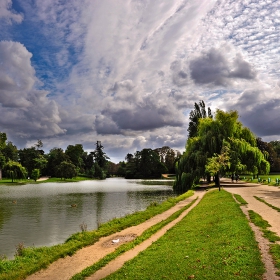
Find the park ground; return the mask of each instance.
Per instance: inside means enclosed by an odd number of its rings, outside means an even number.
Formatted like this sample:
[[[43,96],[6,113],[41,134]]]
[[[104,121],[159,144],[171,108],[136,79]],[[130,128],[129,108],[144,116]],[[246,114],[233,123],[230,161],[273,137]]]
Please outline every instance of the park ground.
[[[102,238],[94,244],[79,250],[73,256],[69,256],[60,259],[53,263],[46,269],[40,271],[28,277],[27,280],[54,279],[64,280],[69,279],[75,275],[113,252],[123,244],[131,241],[142,234],[148,229],[166,219],[180,209],[192,202],[195,202],[191,207],[186,210],[176,219],[169,223],[143,242],[114,259],[86,279],[101,279],[113,273],[122,267],[124,263],[138,255],[141,252],[145,250],[166,233],[170,229],[187,215],[193,208],[197,206],[207,191],[204,189],[196,191],[192,197],[180,202],[167,211],[154,217],[139,225],[131,227],[112,235]],[[280,209],[280,191],[279,187],[275,186],[262,185],[253,183],[237,182],[232,183],[230,179],[223,179],[222,182],[223,189],[230,193],[239,195],[248,203],[240,208],[248,217],[248,211],[252,210],[257,213],[271,225],[270,230],[276,233],[280,237],[280,213],[276,209]],[[250,222],[249,223],[254,232],[265,268],[265,272],[262,279],[272,280],[275,279],[280,279],[276,274],[276,269],[269,251],[269,241],[264,238],[260,230]],[[190,275],[191,278],[196,276]],[[274,210],[271,205],[275,208]]]

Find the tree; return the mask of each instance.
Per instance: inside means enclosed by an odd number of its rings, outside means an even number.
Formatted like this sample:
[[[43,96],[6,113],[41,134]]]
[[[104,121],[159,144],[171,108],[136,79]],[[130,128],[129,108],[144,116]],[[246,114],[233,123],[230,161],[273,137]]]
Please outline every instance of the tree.
[[[59,148],[52,148],[47,156],[47,159],[48,161],[46,169],[47,175],[52,176],[59,176],[57,173],[58,168],[60,164],[64,161],[65,161],[69,160],[68,156],[64,153],[63,149]]]
[[[37,150],[36,147],[31,147],[29,148],[25,148],[18,151],[19,159],[20,163],[25,167],[28,173],[28,176],[31,177],[32,170],[38,167],[38,160],[42,158],[43,155],[41,150]]]
[[[166,173],[167,169],[165,165],[160,161],[160,156],[156,152],[151,149],[144,149],[141,151],[137,151],[134,155],[134,157],[130,157],[130,160],[127,162],[126,167],[126,174],[125,178],[129,179],[134,178],[158,178],[160,177],[162,173]]]
[[[5,160],[6,162],[4,155],[2,154],[2,150],[5,148],[6,144],[6,142],[7,138],[6,133],[4,133],[0,132],[0,179],[2,179],[2,170],[5,164]]]
[[[92,152],[95,162],[96,163],[98,164],[101,169],[105,169],[109,158],[103,150],[104,148],[101,143],[101,141],[97,141],[96,146],[96,148],[94,152]]]
[[[79,168],[79,170],[83,168],[84,164],[83,159],[82,159],[84,152],[83,147],[81,144],[78,144],[74,145],[69,145],[65,151],[65,153],[69,158],[74,165],[78,168]]]
[[[58,173],[57,171],[58,176],[62,179],[62,178],[66,179],[70,178],[70,179],[77,176],[77,171],[75,165],[73,163],[65,161],[62,161],[58,167]]]
[[[197,134],[199,119],[209,117],[209,118],[213,118],[212,113],[210,107],[208,107],[208,114],[206,113],[205,104],[203,100],[202,100],[197,104],[196,102],[194,106],[196,108],[190,112],[189,120],[190,120],[188,129],[189,135],[189,137],[195,137]]]
[[[12,179],[12,183],[14,180],[15,179],[22,179],[26,178],[27,172],[26,170],[20,163],[12,161],[8,161],[4,168],[4,170],[7,176],[8,177]]]
[[[39,179],[40,175],[40,170],[38,169],[34,169],[33,171],[32,169],[31,178],[34,179],[35,182]]]
[[[218,185],[219,190],[220,192],[220,184],[219,177],[221,172],[226,170],[230,165],[229,147],[226,145],[223,146],[223,147],[220,155],[216,154],[215,153],[213,157],[207,159],[207,163],[205,167],[206,172],[210,173],[211,175],[215,176],[217,185]]]
[[[176,180],[174,184],[174,189],[185,191],[191,188],[194,184],[198,183],[201,177],[207,175],[211,169],[214,173],[215,162],[219,170],[221,166],[218,163],[223,154],[226,146],[228,150],[227,154],[229,161],[223,172],[238,172],[242,171],[264,173],[268,173],[270,168],[269,164],[265,159],[264,155],[257,147],[256,138],[250,130],[242,125],[238,120],[238,113],[235,111],[225,112],[217,109],[215,118],[200,118],[197,132],[197,136],[188,138],[185,152],[179,161],[176,166]],[[208,168],[206,169],[207,164]]]

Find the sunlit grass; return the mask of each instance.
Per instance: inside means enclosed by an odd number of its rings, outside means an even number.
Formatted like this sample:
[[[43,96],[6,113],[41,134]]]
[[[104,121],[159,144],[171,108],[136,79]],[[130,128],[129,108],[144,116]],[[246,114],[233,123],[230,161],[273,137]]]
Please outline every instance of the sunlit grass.
[[[134,259],[128,262],[117,272],[107,277],[106,279],[204,279],[261,279],[264,272],[264,268],[256,240],[245,216],[238,205],[234,200],[232,195],[223,190],[219,192],[215,190],[207,193],[202,200],[184,219],[171,229],[161,238],[147,249],[141,253]]]

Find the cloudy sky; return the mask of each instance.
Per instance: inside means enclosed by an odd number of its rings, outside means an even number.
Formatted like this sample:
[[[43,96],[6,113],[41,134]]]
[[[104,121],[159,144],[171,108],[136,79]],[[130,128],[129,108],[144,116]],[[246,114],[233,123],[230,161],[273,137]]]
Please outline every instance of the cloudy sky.
[[[188,117],[194,103],[203,100],[214,111],[218,108],[225,110],[238,110],[241,122],[265,141],[280,139],[280,0],[74,0],[0,0],[0,131],[7,133],[9,139],[20,148],[32,145],[41,139],[47,152],[54,147],[66,148],[70,144],[82,144],[87,151],[94,150],[96,141],[102,141],[105,151],[114,163],[124,159],[125,155],[147,147],[154,148],[166,146],[183,151],[187,137]]]

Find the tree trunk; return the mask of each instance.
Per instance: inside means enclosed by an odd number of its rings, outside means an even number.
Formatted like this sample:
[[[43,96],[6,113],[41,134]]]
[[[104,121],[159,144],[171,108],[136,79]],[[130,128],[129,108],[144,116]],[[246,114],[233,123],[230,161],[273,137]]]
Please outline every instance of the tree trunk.
[[[216,186],[218,186],[220,192],[220,180],[219,171],[215,176],[215,182]]]
[[[0,167],[0,180],[2,180],[2,169]]]

